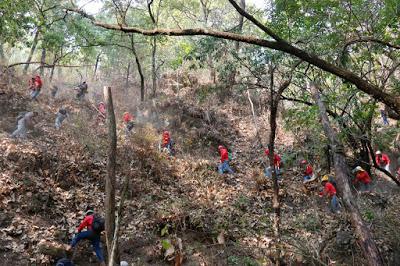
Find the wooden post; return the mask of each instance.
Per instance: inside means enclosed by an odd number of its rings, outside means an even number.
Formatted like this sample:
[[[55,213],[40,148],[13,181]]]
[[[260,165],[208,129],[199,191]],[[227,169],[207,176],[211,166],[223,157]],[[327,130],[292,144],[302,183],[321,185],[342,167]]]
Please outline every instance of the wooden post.
[[[349,214],[351,222],[354,228],[357,238],[358,243],[362,250],[367,262],[369,266],[375,266],[384,265],[378,249],[374,241],[370,230],[366,227],[356,204],[353,198],[348,179],[348,168],[346,163],[342,145],[337,137],[336,133],[331,126],[328,117],[325,106],[321,99],[319,91],[315,84],[311,84],[311,89],[313,97],[319,108],[319,113],[322,125],[330,143],[333,155],[334,166],[338,187],[343,199],[344,206]]]
[[[111,259],[113,237],[115,228],[115,198],[116,176],[116,149],[117,145],[116,124],[113,103],[111,89],[111,87],[104,86],[104,96],[107,109],[108,135],[109,142],[107,170],[106,185],[105,215],[106,242],[107,245],[108,257],[110,261]]]

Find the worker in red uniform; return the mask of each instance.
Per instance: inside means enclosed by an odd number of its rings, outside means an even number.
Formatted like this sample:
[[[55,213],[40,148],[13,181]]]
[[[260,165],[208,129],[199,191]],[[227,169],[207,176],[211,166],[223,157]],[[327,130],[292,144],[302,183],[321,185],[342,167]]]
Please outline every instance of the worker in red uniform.
[[[339,206],[336,194],[336,189],[333,183],[332,183],[328,180],[330,179],[328,175],[324,175],[322,178],[321,182],[324,187],[323,189],[319,194],[320,197],[327,196],[330,200],[330,204],[329,204],[331,212],[335,213],[339,210]]]
[[[388,155],[385,154],[378,150],[376,153],[375,160],[378,166],[385,169],[386,171],[390,172],[390,160],[388,156]]]
[[[123,121],[125,125],[125,132],[127,136],[130,133],[134,126],[134,116],[128,112],[125,112],[123,115]]]
[[[30,84],[31,93],[30,93],[32,101],[33,100],[37,100],[38,95],[39,96],[43,83],[39,75],[36,75],[35,77],[31,79]]]
[[[371,190],[370,189],[371,178],[368,173],[368,172],[363,169],[362,167],[358,166],[353,170],[353,173],[356,175],[354,181],[353,179],[353,184],[361,183],[360,184],[360,191],[364,191],[363,192]]]
[[[99,112],[97,117],[97,121],[100,123],[104,123],[104,122],[106,118],[106,106],[104,102],[100,102],[98,105],[98,112]]]
[[[70,249],[74,248],[78,243],[80,241],[84,239],[90,240],[91,242],[97,257],[101,264],[101,265],[105,265],[105,261],[103,253],[101,246],[101,238],[100,240],[101,233],[104,229],[104,219],[99,217],[100,216],[95,215],[94,210],[90,208],[88,208],[85,214],[85,217],[77,229],[77,233],[73,239],[71,243]],[[87,230],[83,231],[86,227]]]
[[[229,155],[228,151],[224,146],[220,145],[219,145],[218,149],[220,154],[220,163],[218,167],[218,172],[221,174],[228,172],[229,174],[233,174],[234,172],[229,165]]]
[[[281,161],[281,157],[275,152],[274,153],[274,169],[275,171],[277,176],[281,175],[280,174]],[[270,166],[268,166],[265,170],[265,176],[270,177],[272,177],[272,171]],[[268,157],[270,153],[269,149],[266,149],[265,151],[265,155]]]
[[[166,148],[170,155],[173,155],[174,153],[173,145],[173,141],[170,136],[170,132],[168,130],[164,130],[162,134],[162,143],[161,147],[165,150]]]
[[[301,168],[303,169],[303,183],[307,183],[312,181],[316,179],[316,175],[314,174],[312,166],[305,160],[302,160],[300,164],[301,164]]]

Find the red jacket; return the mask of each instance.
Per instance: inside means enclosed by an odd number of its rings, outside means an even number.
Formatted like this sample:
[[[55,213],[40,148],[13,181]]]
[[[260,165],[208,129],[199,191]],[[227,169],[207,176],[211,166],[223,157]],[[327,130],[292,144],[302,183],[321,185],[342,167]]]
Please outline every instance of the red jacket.
[[[35,83],[34,81],[35,88],[39,89],[41,88],[43,83],[42,82],[41,78],[38,76],[36,77],[35,78]]]
[[[354,179],[353,183],[361,182],[365,184],[369,184],[371,182],[371,178],[367,172],[365,171],[361,171],[357,172],[355,180]]]
[[[105,115],[106,113],[106,108],[105,104],[99,104],[98,108],[101,114]]]
[[[134,117],[129,113],[125,113],[123,116],[123,121],[126,123],[128,123],[134,119]]]
[[[89,230],[92,230],[92,225],[94,217],[93,215],[89,215],[87,216],[86,216],[79,226],[77,230],[79,231],[77,232],[81,232],[85,227]]]
[[[312,176],[313,174],[313,167],[312,169],[311,165],[307,165],[306,170],[305,168],[304,175],[307,176]]]
[[[170,141],[170,133],[168,131],[164,131],[162,136],[163,140],[163,146],[166,146]]]
[[[379,166],[383,165],[384,166],[388,165],[390,163],[390,159],[389,158],[386,154],[382,153],[382,155],[380,159],[379,156],[377,156],[375,157],[376,161],[376,162]]]
[[[228,151],[226,148],[223,148],[219,150],[221,159],[220,158],[221,163],[222,163],[227,160],[229,160],[229,156]]]
[[[278,168],[280,167],[281,161],[281,157],[276,153],[274,153],[274,166]],[[265,153],[268,157],[269,155],[269,150],[267,149],[266,148]]]
[[[335,195],[336,195],[336,189],[333,185],[332,183],[328,182],[327,181],[324,187],[324,190],[321,192],[320,193],[321,196],[325,195],[329,195],[327,196],[331,197]]]

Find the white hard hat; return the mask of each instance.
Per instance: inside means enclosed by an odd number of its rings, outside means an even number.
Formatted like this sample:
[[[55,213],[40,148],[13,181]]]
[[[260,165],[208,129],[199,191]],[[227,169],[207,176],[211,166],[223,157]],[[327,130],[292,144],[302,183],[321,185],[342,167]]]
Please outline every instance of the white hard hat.
[[[125,261],[121,261],[120,264],[120,266],[129,266],[129,263]]]
[[[382,153],[382,152],[378,150],[377,152],[376,150],[376,155],[381,155]]]
[[[364,170],[361,166],[357,166],[357,167],[353,169],[353,173],[361,171],[365,171]]]

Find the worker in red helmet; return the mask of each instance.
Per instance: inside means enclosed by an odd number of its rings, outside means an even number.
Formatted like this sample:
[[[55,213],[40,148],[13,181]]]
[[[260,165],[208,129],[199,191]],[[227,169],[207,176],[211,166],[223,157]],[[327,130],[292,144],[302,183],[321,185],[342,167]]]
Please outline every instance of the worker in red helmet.
[[[279,174],[280,175],[281,158],[275,151],[274,154],[274,169],[278,177]],[[268,166],[265,170],[265,176],[270,177],[272,177],[272,170],[270,166]],[[265,155],[268,157],[270,153],[269,149],[266,149],[265,151]]]
[[[39,75],[36,75],[35,77],[31,79],[30,84],[31,94],[31,99],[33,100],[37,100],[38,95],[39,96],[43,83]]]
[[[308,160],[302,160],[300,164],[303,171],[303,183],[306,183],[314,181],[316,179],[316,175],[314,174],[312,166],[306,161]]]
[[[220,163],[218,167],[218,172],[221,174],[228,172],[229,174],[233,174],[234,172],[229,165],[229,155],[228,151],[224,146],[220,145],[219,144],[218,148],[220,156]]]

